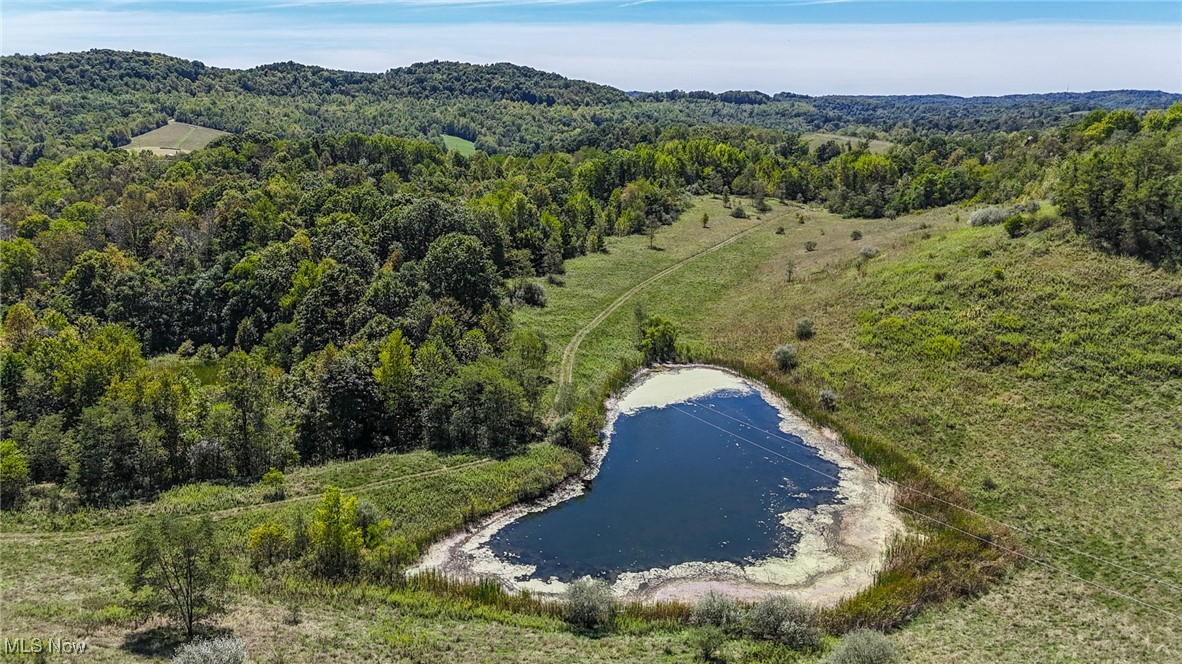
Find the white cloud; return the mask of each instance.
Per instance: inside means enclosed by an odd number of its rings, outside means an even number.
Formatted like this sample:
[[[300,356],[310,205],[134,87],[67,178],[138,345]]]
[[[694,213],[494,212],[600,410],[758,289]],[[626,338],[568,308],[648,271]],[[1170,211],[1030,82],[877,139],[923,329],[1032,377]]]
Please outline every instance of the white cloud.
[[[1071,24],[773,25],[731,24],[695,25],[384,24],[303,26],[260,14],[184,15],[135,12],[5,10],[2,52],[44,52],[110,48],[156,51],[203,61],[210,65],[241,67],[288,60],[337,68],[376,71],[424,60],[443,59],[485,63],[507,61],[630,89],[754,89],[810,93],[898,94],[904,93],[992,94],[1122,88],[1182,90],[1182,39],[1177,26]]]

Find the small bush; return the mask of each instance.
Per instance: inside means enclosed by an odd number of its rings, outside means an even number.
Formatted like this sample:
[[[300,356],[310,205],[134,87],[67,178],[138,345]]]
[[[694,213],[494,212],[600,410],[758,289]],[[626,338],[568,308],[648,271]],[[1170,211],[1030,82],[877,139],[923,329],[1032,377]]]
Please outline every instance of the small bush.
[[[570,584],[562,595],[565,601],[564,618],[568,623],[587,630],[599,630],[610,626],[618,610],[618,604],[607,584],[598,580],[584,578]]]
[[[1005,219],[1002,223],[1003,228],[1010,238],[1016,238],[1025,234],[1027,222],[1025,217],[1020,214],[1015,214]]]
[[[836,392],[828,388],[824,388],[819,393],[819,401],[822,407],[829,411],[837,410],[838,398]]]
[[[263,475],[261,482],[266,490],[265,499],[269,501],[277,501],[285,499],[285,477],[282,472],[273,468]]]
[[[1011,214],[1008,210],[998,207],[988,207],[975,211],[969,215],[969,224],[974,227],[996,225],[1001,223]]]
[[[779,225],[774,233],[778,235],[782,235],[785,233],[785,229],[783,225]]]
[[[801,318],[796,321],[795,336],[798,340],[806,340],[811,339],[814,335],[813,323],[810,318]]]
[[[245,660],[246,652],[245,644],[240,640],[231,636],[224,636],[211,639],[199,639],[183,646],[179,649],[171,660],[172,664],[242,664]]]
[[[194,358],[197,362],[206,363],[217,361],[219,357],[217,350],[211,344],[204,344],[197,349]]]
[[[817,626],[814,612],[796,600],[782,596],[773,596],[756,603],[750,610],[747,620],[748,631],[753,638],[777,641],[793,649],[802,650],[817,648],[824,635]]]
[[[880,252],[878,248],[872,246],[868,246],[862,248],[859,252],[859,256],[863,259],[868,260],[872,259],[878,256]]]
[[[255,569],[260,569],[274,565],[286,559],[291,549],[292,537],[288,528],[281,524],[275,523],[266,523],[256,527],[247,533],[247,548],[251,558],[251,562]]]
[[[740,219],[744,219],[748,218],[747,213],[741,205],[735,205],[732,209],[730,213],[731,217]]]
[[[851,241],[858,241],[862,239],[864,234],[859,230],[855,230],[851,232]]]
[[[744,616],[744,611],[741,605],[733,599],[719,592],[711,591],[698,599],[694,606],[691,619],[694,624],[704,626],[711,626],[728,630],[733,630],[741,626]]]
[[[796,368],[799,363],[796,350],[793,345],[785,344],[777,347],[772,354],[772,358],[778,369],[782,372],[787,372]]]
[[[546,298],[544,290],[542,286],[534,282],[527,282],[518,289],[515,295],[515,299],[529,306],[536,307],[544,307],[546,304]]]
[[[719,652],[725,644],[726,636],[722,629],[714,626],[707,626],[695,632],[690,639],[698,659],[709,662],[717,661]]]
[[[835,650],[823,660],[824,664],[893,664],[902,660],[894,645],[881,633],[871,630],[862,629],[853,631],[844,636]]]
[[[196,352],[196,346],[191,340],[187,339],[181,343],[176,352],[179,357],[186,358],[192,357]]]
[[[807,241],[804,245],[805,251],[810,252],[815,251],[817,247],[817,243],[814,241]]]

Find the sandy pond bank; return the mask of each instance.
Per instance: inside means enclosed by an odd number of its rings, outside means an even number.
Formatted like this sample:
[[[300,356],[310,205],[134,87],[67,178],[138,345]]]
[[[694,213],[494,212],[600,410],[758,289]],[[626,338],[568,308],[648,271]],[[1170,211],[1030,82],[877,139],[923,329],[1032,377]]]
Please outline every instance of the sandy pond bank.
[[[830,431],[814,429],[766,387],[723,369],[704,366],[657,367],[640,373],[618,398],[609,403],[606,439],[582,476],[567,481],[546,498],[504,510],[433,545],[413,571],[433,569],[466,578],[493,577],[508,588],[546,595],[561,593],[566,584],[554,579],[532,578],[533,566],[509,563],[497,558],[486,544],[497,531],[526,514],[540,511],[583,493],[586,480],[593,478],[609,448],[616,417],[645,408],[667,406],[722,391],[755,392],[780,412],[779,430],[798,437],[840,468],[837,489],[841,503],[823,505],[814,510],[798,509],[779,515],[783,523],[801,535],[788,557],[773,557],[742,565],[713,562],[691,562],[669,567],[620,574],[612,588],[618,596],[629,599],[654,600],[693,599],[711,589],[744,599],[755,599],[770,594],[788,594],[817,605],[833,604],[871,584],[889,543],[904,529],[892,505],[892,489],[877,480],[874,470],[855,457]]]

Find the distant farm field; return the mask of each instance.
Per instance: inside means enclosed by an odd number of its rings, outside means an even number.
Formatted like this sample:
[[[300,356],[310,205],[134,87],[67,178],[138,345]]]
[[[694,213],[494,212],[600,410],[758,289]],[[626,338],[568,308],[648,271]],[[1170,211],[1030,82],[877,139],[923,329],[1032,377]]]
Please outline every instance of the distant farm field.
[[[461,155],[468,156],[476,152],[476,148],[474,142],[465,139],[457,136],[444,134],[442,136],[446,150],[453,150],[459,152]]]
[[[133,151],[145,150],[160,155],[173,155],[185,153],[202,148],[214,140],[229,133],[223,131],[180,122],[170,121],[167,125],[132,138],[130,143],[124,148]]]
[[[866,140],[855,137],[836,134],[816,132],[801,134],[801,139],[807,143],[811,149],[815,149],[820,145],[831,140],[842,146],[848,143],[853,147]],[[874,139],[869,140],[869,151],[875,154],[885,154],[894,144],[889,141]]]

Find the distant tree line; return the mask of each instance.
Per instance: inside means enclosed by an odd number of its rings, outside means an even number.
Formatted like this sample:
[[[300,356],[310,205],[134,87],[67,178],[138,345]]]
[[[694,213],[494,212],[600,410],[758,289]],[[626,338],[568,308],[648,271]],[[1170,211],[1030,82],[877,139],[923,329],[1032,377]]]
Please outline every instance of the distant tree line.
[[[625,125],[629,134],[653,126],[663,129],[677,125],[754,126],[784,131],[831,130],[853,126],[895,134],[1011,132],[1060,125],[1074,112],[1118,108],[1142,111],[1178,102],[1178,95],[1137,91],[966,98],[944,96],[810,97],[783,92],[772,96],[757,91],[626,93],[613,88],[510,64],[476,65],[448,62],[422,63],[377,74],[333,70],[287,62],[240,70],[213,68],[199,62],[150,53],[94,50],[86,52],[0,58],[0,93],[6,101],[0,110],[5,131],[0,147],[3,162],[30,165],[43,157],[55,158],[81,150],[122,146],[133,136],[165,124],[169,118],[236,133],[257,130],[288,139],[356,131],[433,139],[448,133],[476,142],[480,150],[525,155],[590,145],[606,149],[631,146],[638,141],[598,142],[602,135]]]

